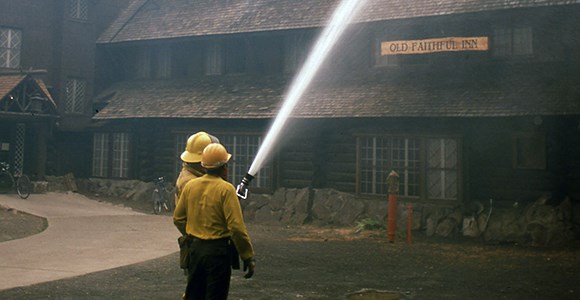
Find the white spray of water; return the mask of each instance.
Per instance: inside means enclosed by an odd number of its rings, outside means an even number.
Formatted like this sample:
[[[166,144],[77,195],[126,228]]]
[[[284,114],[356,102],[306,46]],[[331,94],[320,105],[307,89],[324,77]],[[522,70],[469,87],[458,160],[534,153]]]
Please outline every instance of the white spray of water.
[[[332,18],[319,37],[312,51],[304,64],[292,83],[286,98],[275,120],[267,134],[248,172],[253,177],[259,170],[270,152],[290,114],[312,81],[330,51],[360,8],[365,0],[343,0],[335,10]]]

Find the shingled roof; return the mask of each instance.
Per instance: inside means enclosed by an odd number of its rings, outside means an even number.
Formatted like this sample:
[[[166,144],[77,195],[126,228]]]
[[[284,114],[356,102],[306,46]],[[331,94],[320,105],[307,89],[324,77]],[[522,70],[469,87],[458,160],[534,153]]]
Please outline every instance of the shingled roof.
[[[349,118],[372,117],[471,117],[549,115],[580,115],[580,87],[577,83],[534,80],[515,75],[512,79],[502,79],[501,84],[494,82],[485,83],[480,81],[472,83],[447,81],[443,84],[430,82],[421,83],[365,82],[317,83],[303,96],[292,115],[298,118]],[[283,96],[288,84],[287,80],[241,77],[222,77],[202,80],[178,81],[137,81],[120,83],[101,93],[100,99],[109,103],[94,116],[95,120],[112,119],[167,118],[261,119],[274,117],[283,101]]]
[[[114,43],[134,41],[213,35],[318,27],[324,26],[338,0],[134,0],[99,38],[97,43]],[[518,8],[578,4],[580,0],[414,0],[368,0],[355,22],[367,22],[476,12]]]
[[[16,72],[18,73],[9,73],[0,72],[0,99],[4,98],[26,79],[30,77],[31,75],[24,73]],[[43,96],[45,96],[50,104],[55,108],[57,107],[53,99],[44,82],[40,79],[32,78],[38,87],[42,92]]]
[[[25,74],[9,74],[5,75],[0,73],[0,99],[4,98],[7,94],[11,92],[22,81],[26,76]]]

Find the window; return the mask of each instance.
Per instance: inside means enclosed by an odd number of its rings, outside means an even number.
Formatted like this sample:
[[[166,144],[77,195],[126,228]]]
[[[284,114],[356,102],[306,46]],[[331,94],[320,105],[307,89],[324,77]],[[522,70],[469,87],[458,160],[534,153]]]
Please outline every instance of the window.
[[[156,78],[166,79],[171,77],[171,48],[168,46],[164,46],[157,49],[156,53],[155,62],[155,72]]]
[[[68,0],[67,3],[67,11],[68,15],[71,19],[82,20],[88,20],[88,10],[89,0]]]
[[[92,175],[96,177],[129,178],[129,133],[93,133],[93,150],[92,171]]]
[[[136,79],[147,79],[151,78],[151,50],[147,48],[138,48],[136,57],[135,74]]]
[[[494,31],[493,47],[494,45],[493,52],[494,56],[499,57],[524,56],[529,56],[533,54],[533,41],[532,26],[522,26],[524,27],[506,28],[499,28]]]
[[[22,35],[20,30],[11,29],[5,28],[0,28],[0,68],[19,68],[20,66],[21,45],[22,41]]]
[[[14,165],[12,166],[14,173],[18,176],[22,174],[24,167],[25,158],[26,130],[26,124],[22,123],[16,123],[15,129],[14,144]]]
[[[429,199],[443,199],[454,200],[458,198],[458,148],[457,141],[452,139],[427,139],[427,191]]]
[[[360,164],[361,192],[371,194],[387,194],[388,188],[386,180],[389,173],[394,170],[400,175],[400,191],[401,195],[412,197],[419,197],[419,147],[418,140],[414,139],[395,137],[365,137],[360,140],[361,159]]]
[[[108,173],[108,169],[109,161],[108,159],[109,155],[109,141],[108,134],[104,133],[95,133],[93,136],[93,147],[92,170],[92,175],[96,177],[107,177]]]
[[[246,52],[245,41],[242,39],[235,39],[227,41],[225,49],[225,57],[226,63],[225,65],[226,73],[231,74],[242,73],[246,71]]]
[[[66,94],[65,113],[84,113],[86,108],[86,81],[81,79],[70,79],[66,81]]]
[[[229,163],[229,179],[232,183],[237,184],[241,181],[250,168],[262,142],[262,137],[255,135],[226,135],[220,137],[220,141],[226,148],[232,157]],[[271,164],[265,163],[256,175],[251,184],[252,186],[260,188],[271,188],[271,174],[272,168]]]
[[[296,33],[285,36],[284,45],[285,54],[284,57],[284,73],[292,73],[298,70],[298,68],[302,65],[306,58],[308,49],[312,42],[312,34],[306,33]]]
[[[359,189],[361,193],[383,195],[388,193],[387,178],[389,173],[394,169],[399,175],[399,195],[406,197],[433,200],[457,200],[459,196],[459,143],[458,139],[440,138],[376,136],[372,137],[359,137]]]
[[[172,73],[172,50],[170,46],[166,45],[165,46],[153,47],[149,48],[141,47],[136,50],[135,61],[135,79],[149,79],[153,78],[162,79],[167,79],[171,77]]]
[[[179,134],[175,136],[175,158],[176,158],[174,170],[176,175],[176,179],[182,168],[182,164],[183,162],[180,157],[184,150],[185,150],[187,139],[189,138],[190,134]]]
[[[545,169],[546,165],[546,147],[544,134],[540,133],[519,133],[513,135],[513,162],[514,168],[527,169]]]
[[[222,75],[222,66],[223,62],[222,51],[222,45],[216,42],[214,42],[207,45],[205,59],[205,75]]]
[[[252,135],[219,135],[218,138],[230,154],[233,154],[229,164],[229,181],[235,185],[239,183],[248,171],[261,144],[262,140],[262,136]],[[271,177],[272,167],[271,163],[265,163],[256,175],[251,184],[254,187],[270,189],[271,185]],[[179,157],[184,150],[185,144],[189,135],[185,134],[180,134],[176,136],[175,142],[176,156],[177,160],[175,166],[176,175],[180,172],[182,162]]]

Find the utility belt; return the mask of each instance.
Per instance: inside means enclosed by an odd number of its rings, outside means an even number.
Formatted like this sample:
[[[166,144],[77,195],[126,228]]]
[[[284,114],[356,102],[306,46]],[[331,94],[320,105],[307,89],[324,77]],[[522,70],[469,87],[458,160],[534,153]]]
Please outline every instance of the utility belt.
[[[219,247],[220,246],[227,246],[229,245],[231,240],[229,237],[216,239],[208,240],[200,239],[192,235],[187,235],[187,238],[191,241],[190,243],[196,244],[200,244]]]
[[[233,269],[240,269],[239,254],[235,246],[230,237],[208,240],[200,239],[191,235],[178,237],[178,242],[180,249],[180,267],[183,269],[187,269],[190,261],[190,255],[194,252],[204,255],[225,255],[229,257]]]

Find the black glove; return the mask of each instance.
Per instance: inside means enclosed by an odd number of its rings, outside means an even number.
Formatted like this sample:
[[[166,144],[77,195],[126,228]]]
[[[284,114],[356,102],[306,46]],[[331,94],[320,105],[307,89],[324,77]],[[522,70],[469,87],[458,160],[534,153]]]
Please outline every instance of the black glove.
[[[255,260],[252,256],[252,258],[249,258],[243,261],[243,270],[244,272],[248,271],[247,272],[244,276],[245,279],[251,278],[253,276],[256,264]]]

